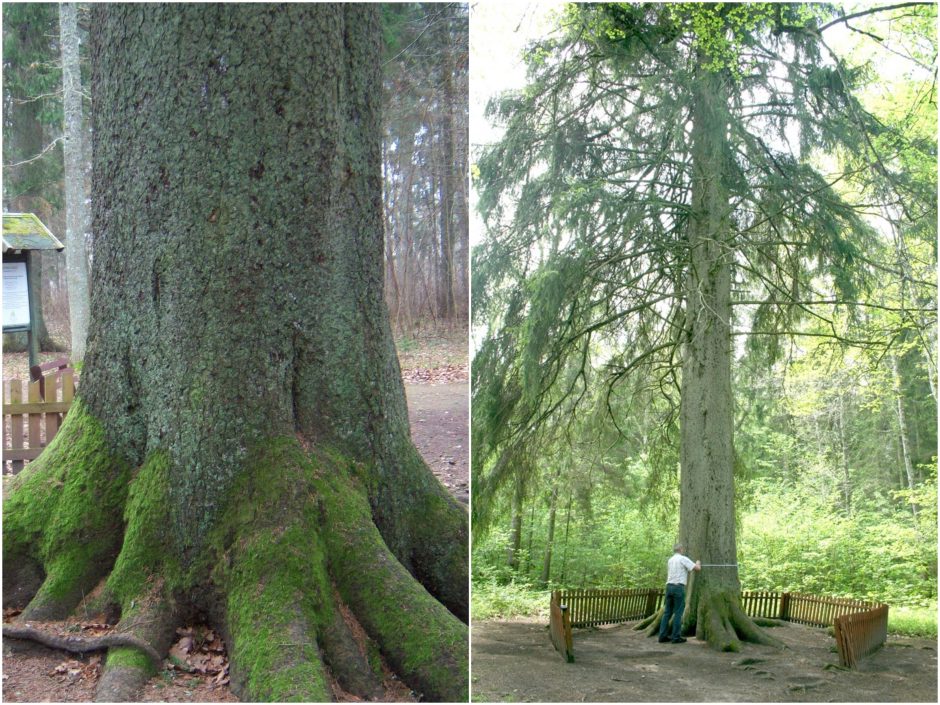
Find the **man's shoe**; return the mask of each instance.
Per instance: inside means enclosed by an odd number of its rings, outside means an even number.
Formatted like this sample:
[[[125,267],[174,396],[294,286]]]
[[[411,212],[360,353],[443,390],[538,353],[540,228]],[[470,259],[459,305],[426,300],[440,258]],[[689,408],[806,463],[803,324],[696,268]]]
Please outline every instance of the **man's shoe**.
[[[676,643],[674,644],[682,643],[686,643],[687,639],[680,637],[676,639],[673,639],[671,643]]]
[[[658,643],[666,643],[671,641],[669,638],[665,637],[659,637],[658,641],[660,642]]]

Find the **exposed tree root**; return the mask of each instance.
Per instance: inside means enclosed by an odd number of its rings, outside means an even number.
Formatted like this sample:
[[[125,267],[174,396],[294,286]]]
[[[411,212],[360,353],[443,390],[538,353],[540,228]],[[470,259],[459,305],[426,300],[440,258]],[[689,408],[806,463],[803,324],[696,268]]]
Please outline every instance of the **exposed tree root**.
[[[365,699],[381,698],[382,658],[425,700],[465,701],[469,692],[467,626],[454,615],[466,607],[465,585],[446,585],[450,564],[460,552],[446,549],[446,537],[432,536],[436,520],[442,533],[460,536],[460,518],[447,522],[450,505],[433,491],[419,492],[426,521],[415,534],[428,537],[424,549],[411,551],[411,572],[391,553],[373,520],[367,492],[352,464],[332,456],[306,454],[292,437],[259,444],[236,481],[203,544],[181,551],[174,545],[170,494],[173,466],[167,454],[153,452],[117,495],[89,467],[53,444],[47,451],[57,464],[35,463],[18,478],[18,488],[4,504],[4,571],[24,579],[17,596],[32,595],[23,614],[69,613],[102,575],[108,575],[97,604],[121,615],[116,634],[51,643],[71,651],[110,649],[96,695],[97,701],[131,701],[160,665],[183,614],[208,613],[228,644],[232,690],[243,699],[259,701],[327,701],[333,697],[327,667],[343,690]],[[87,505],[101,501],[102,493],[121,521],[105,520],[99,505],[86,517]],[[451,598],[445,607],[418,580],[425,576]],[[86,439],[94,420],[85,418],[82,432],[71,431],[73,443]],[[108,541],[88,541],[89,532],[111,530]],[[34,515],[38,510],[66,520],[43,522]],[[94,549],[77,551],[64,544],[84,542]],[[66,420],[83,420],[80,404]],[[70,436],[66,425],[55,439]],[[11,534],[13,527],[30,530]]]
[[[50,633],[28,625],[4,624],[2,630],[3,637],[33,641],[48,647],[81,654],[118,647],[126,647],[138,649],[147,655],[154,667],[158,668],[162,662],[162,658],[153,648],[150,644],[131,634],[121,633],[112,633],[100,636],[86,637],[70,635],[64,636]]]
[[[714,590],[699,597],[696,618],[696,637],[708,641],[709,645],[717,650],[735,652],[740,651],[742,641],[783,648],[783,643],[765,633],[744,613],[736,596],[731,592]]]
[[[425,590],[389,552],[376,528],[368,521],[369,509],[361,493],[353,492],[350,485],[329,476],[320,486],[323,497],[325,537],[330,557],[330,568],[341,594],[369,634],[375,638],[388,661],[404,680],[429,700],[462,701],[468,695],[467,628]]]
[[[761,631],[760,626],[781,626],[778,620],[748,617],[741,608],[739,602],[726,592],[717,592],[699,601],[697,615],[691,615],[686,610],[685,621],[682,633],[687,636],[692,635],[699,639],[708,641],[710,645],[718,650],[735,652],[740,650],[742,641],[783,648],[785,644]],[[664,609],[660,608],[656,613],[644,619],[633,628],[643,632],[649,637],[658,636]]]
[[[641,631],[645,631],[645,636],[653,636],[658,634],[660,622],[664,613],[664,608],[660,608],[651,615],[635,625],[634,630]]]

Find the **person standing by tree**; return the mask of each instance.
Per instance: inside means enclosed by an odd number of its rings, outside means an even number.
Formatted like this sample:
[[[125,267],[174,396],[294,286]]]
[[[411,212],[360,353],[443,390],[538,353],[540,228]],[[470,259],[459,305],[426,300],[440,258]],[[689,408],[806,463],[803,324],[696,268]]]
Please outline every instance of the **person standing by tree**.
[[[684,555],[684,545],[677,542],[674,546],[674,553],[667,563],[667,582],[664,611],[659,630],[659,642],[685,643],[686,639],[681,636],[681,629],[682,617],[685,605],[685,593],[689,572],[701,570],[701,561],[693,561]],[[670,618],[673,619],[671,639],[667,634]]]

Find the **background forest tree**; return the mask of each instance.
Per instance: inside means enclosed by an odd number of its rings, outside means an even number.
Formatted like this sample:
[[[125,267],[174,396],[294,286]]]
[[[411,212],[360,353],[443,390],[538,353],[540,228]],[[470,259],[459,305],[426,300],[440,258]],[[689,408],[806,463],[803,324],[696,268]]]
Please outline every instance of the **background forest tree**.
[[[507,608],[505,597],[526,594],[525,586],[657,585],[673,540],[680,533],[678,480],[683,334],[689,318],[687,233],[696,212],[695,157],[698,70],[724,77],[708,94],[729,91],[727,145],[708,171],[729,195],[733,374],[734,486],[741,584],[748,588],[804,589],[915,604],[936,599],[936,288],[936,135],[934,7],[914,6],[845,20],[831,7],[751,4],[721,8],[616,4],[572,7],[560,17],[557,35],[528,47],[529,85],[492,101],[491,116],[506,128],[503,139],[480,154],[478,186],[488,237],[474,252],[473,319],[481,340],[473,365],[473,436],[475,613]],[[833,566],[870,566],[874,576],[837,570]]]
[[[467,320],[469,256],[468,243],[469,226],[467,169],[468,157],[468,9],[464,3],[405,3],[384,5],[383,16],[385,39],[385,138],[383,146],[386,228],[386,293],[394,327],[407,336],[426,325],[464,328]]]

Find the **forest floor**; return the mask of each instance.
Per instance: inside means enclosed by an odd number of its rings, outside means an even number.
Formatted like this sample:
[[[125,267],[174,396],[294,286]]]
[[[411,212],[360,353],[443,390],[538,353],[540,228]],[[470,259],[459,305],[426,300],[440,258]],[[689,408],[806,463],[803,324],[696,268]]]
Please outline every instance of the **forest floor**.
[[[738,654],[716,652],[694,638],[683,644],[663,644],[632,629],[635,623],[592,629],[575,629],[573,640],[575,662],[567,665],[551,644],[545,619],[531,619],[472,622],[472,702],[924,702],[937,703],[937,641],[933,640],[890,636],[885,647],[862,661],[857,672],[839,668],[834,638],[824,630],[790,623],[770,630],[787,645],[785,651],[746,643]]]
[[[449,335],[418,340],[401,352],[399,357],[405,382],[413,440],[433,472],[458,500],[467,504],[469,497],[467,340],[465,336]],[[76,655],[20,640],[3,640],[2,700],[11,702],[92,702],[101,668],[102,654]],[[206,627],[195,625],[180,630],[174,647],[178,665],[165,661],[165,668],[150,680],[139,696],[141,702],[239,702],[228,688],[227,659],[220,640],[216,637],[191,650],[186,646],[194,632],[206,633]],[[3,379],[28,379],[28,365],[25,353],[4,353],[3,358]],[[386,680],[385,702],[413,702],[410,689],[390,675]],[[90,636],[104,626],[87,621],[75,623],[71,626]],[[356,700],[337,689],[337,700]],[[61,353],[42,355],[43,362],[60,357]],[[16,614],[4,612],[4,621]]]

